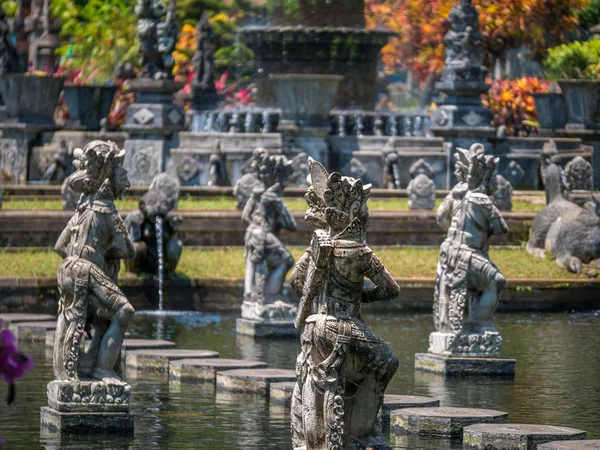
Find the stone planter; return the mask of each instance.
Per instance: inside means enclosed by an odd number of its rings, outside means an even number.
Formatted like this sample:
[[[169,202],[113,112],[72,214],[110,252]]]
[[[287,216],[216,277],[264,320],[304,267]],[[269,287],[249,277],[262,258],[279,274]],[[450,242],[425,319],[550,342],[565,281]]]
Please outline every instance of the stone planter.
[[[54,126],[54,121],[53,115],[66,77],[37,76],[31,76],[23,74],[5,74],[0,77],[0,90],[10,120],[30,124]]]
[[[277,103],[282,112],[282,121],[289,121],[301,127],[329,127],[328,118],[336,96],[338,86],[343,77],[338,75],[302,74],[270,74],[269,78],[274,84]]]
[[[95,85],[81,86],[69,84],[64,86],[64,95],[67,105],[69,113],[69,126],[80,127],[94,131],[101,129],[101,121],[108,116],[118,86],[108,85]]]
[[[565,128],[568,119],[567,114],[565,98],[562,94],[552,93],[532,93],[535,103],[536,111],[538,120],[542,129],[551,129],[553,130]]]
[[[600,96],[600,82],[592,80],[559,80],[560,87],[565,97],[568,115],[568,119],[567,128],[576,129],[590,128],[593,129],[600,129],[600,112],[599,108]]]

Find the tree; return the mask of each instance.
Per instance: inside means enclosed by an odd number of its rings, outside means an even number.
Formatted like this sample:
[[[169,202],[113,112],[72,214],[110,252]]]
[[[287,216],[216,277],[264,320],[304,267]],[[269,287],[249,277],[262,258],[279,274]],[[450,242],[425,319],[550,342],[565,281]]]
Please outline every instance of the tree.
[[[544,58],[546,48],[565,41],[569,33],[577,27],[579,19],[577,13],[581,9],[589,5],[590,0],[472,0],[480,16],[480,27],[490,65],[497,59],[502,59],[508,50],[523,45],[530,47],[535,58],[540,61]],[[398,34],[382,49],[383,60],[389,70],[401,65],[413,71],[419,80],[425,80],[429,74],[438,74],[444,64],[444,50],[443,39],[448,27],[446,18],[457,0],[430,0],[426,2],[419,0],[364,0],[368,26],[372,28],[383,27]]]

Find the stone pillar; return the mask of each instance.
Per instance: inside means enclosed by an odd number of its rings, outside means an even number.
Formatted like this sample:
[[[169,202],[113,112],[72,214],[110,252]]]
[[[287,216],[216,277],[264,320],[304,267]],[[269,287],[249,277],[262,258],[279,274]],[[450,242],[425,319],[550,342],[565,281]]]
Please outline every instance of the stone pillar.
[[[128,107],[126,115],[126,122],[122,129],[130,134],[130,138],[125,141],[126,157],[124,166],[128,171],[130,180],[132,185],[149,185],[155,176],[165,171],[171,148],[176,146],[177,132],[184,129],[185,113],[183,109],[173,103],[173,95],[183,87],[181,83],[177,83],[171,80],[162,80],[142,79],[131,82],[131,90],[137,94],[136,103]]]

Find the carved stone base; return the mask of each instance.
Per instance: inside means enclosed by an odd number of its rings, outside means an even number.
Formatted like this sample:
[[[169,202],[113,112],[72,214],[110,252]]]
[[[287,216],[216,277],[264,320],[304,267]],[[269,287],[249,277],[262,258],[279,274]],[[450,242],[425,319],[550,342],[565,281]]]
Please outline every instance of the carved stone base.
[[[265,304],[262,304],[255,302],[244,301],[241,308],[241,314],[242,318],[261,321],[262,320],[268,320],[287,321],[294,320],[297,310],[297,306],[278,299]]]
[[[383,436],[376,435],[365,437],[352,439],[344,445],[343,450],[391,450],[391,446]],[[306,447],[298,447],[293,450],[306,450]]]
[[[241,318],[236,319],[236,333],[238,334],[255,337],[290,337],[295,338],[298,334],[293,322],[294,321],[274,320],[253,320]]]
[[[501,356],[502,338],[498,332],[472,333],[462,333],[457,335],[449,333],[432,332],[429,338],[429,347],[428,352],[430,353],[448,356],[490,357]]]
[[[55,380],[48,383],[47,390],[49,407],[58,412],[111,413],[129,413],[131,387],[126,383],[120,384],[108,383],[96,380],[65,381],[61,380]]]
[[[133,414],[126,412],[117,413],[111,412],[79,412],[75,413],[69,412],[60,412],[48,407],[41,407],[40,422],[42,428],[50,429],[68,433],[88,433],[91,431],[112,431],[133,432],[134,426],[134,418]]]
[[[485,375],[510,376],[514,376],[516,360],[512,359],[498,358],[466,357],[459,356],[453,357],[428,353],[419,353],[415,355],[415,369],[430,372],[442,374],[446,376]]]

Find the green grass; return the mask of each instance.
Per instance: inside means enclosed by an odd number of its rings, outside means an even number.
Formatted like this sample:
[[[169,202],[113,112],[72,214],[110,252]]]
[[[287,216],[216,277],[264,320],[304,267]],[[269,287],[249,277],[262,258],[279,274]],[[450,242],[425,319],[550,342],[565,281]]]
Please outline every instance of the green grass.
[[[216,197],[218,198],[206,199],[183,198],[179,202],[179,210],[207,211],[211,210],[235,210],[235,199],[227,197]],[[35,211],[46,210],[58,211],[62,209],[61,201],[56,200],[34,200],[8,200],[3,203],[3,210]],[[370,199],[368,208],[372,211],[403,211],[408,210],[408,199]],[[544,205],[525,201],[515,200],[513,203],[513,211],[517,212],[522,211],[538,211],[542,209]],[[285,200],[289,209],[295,211],[302,211],[306,209],[306,201],[302,198],[289,198]],[[129,210],[136,209],[138,205],[138,200],[127,198],[116,202],[117,206],[120,210]],[[441,202],[441,200],[436,200],[436,208]]]
[[[190,278],[205,279],[219,279],[230,280],[244,278],[244,267],[243,248],[235,247],[223,247],[207,249],[185,249],[177,271]],[[548,258],[543,260],[536,260],[522,249],[509,249],[497,248],[491,250],[490,256],[507,278],[517,279],[521,278],[564,279],[585,278],[585,275],[574,275],[561,268]],[[385,247],[376,249],[377,254],[392,274],[397,278],[434,278],[438,255],[438,249],[410,247]],[[0,278],[21,278],[54,277],[60,262],[59,256],[49,249],[42,250],[11,252],[0,251]],[[291,247],[291,251],[296,261],[302,255],[304,247]]]

